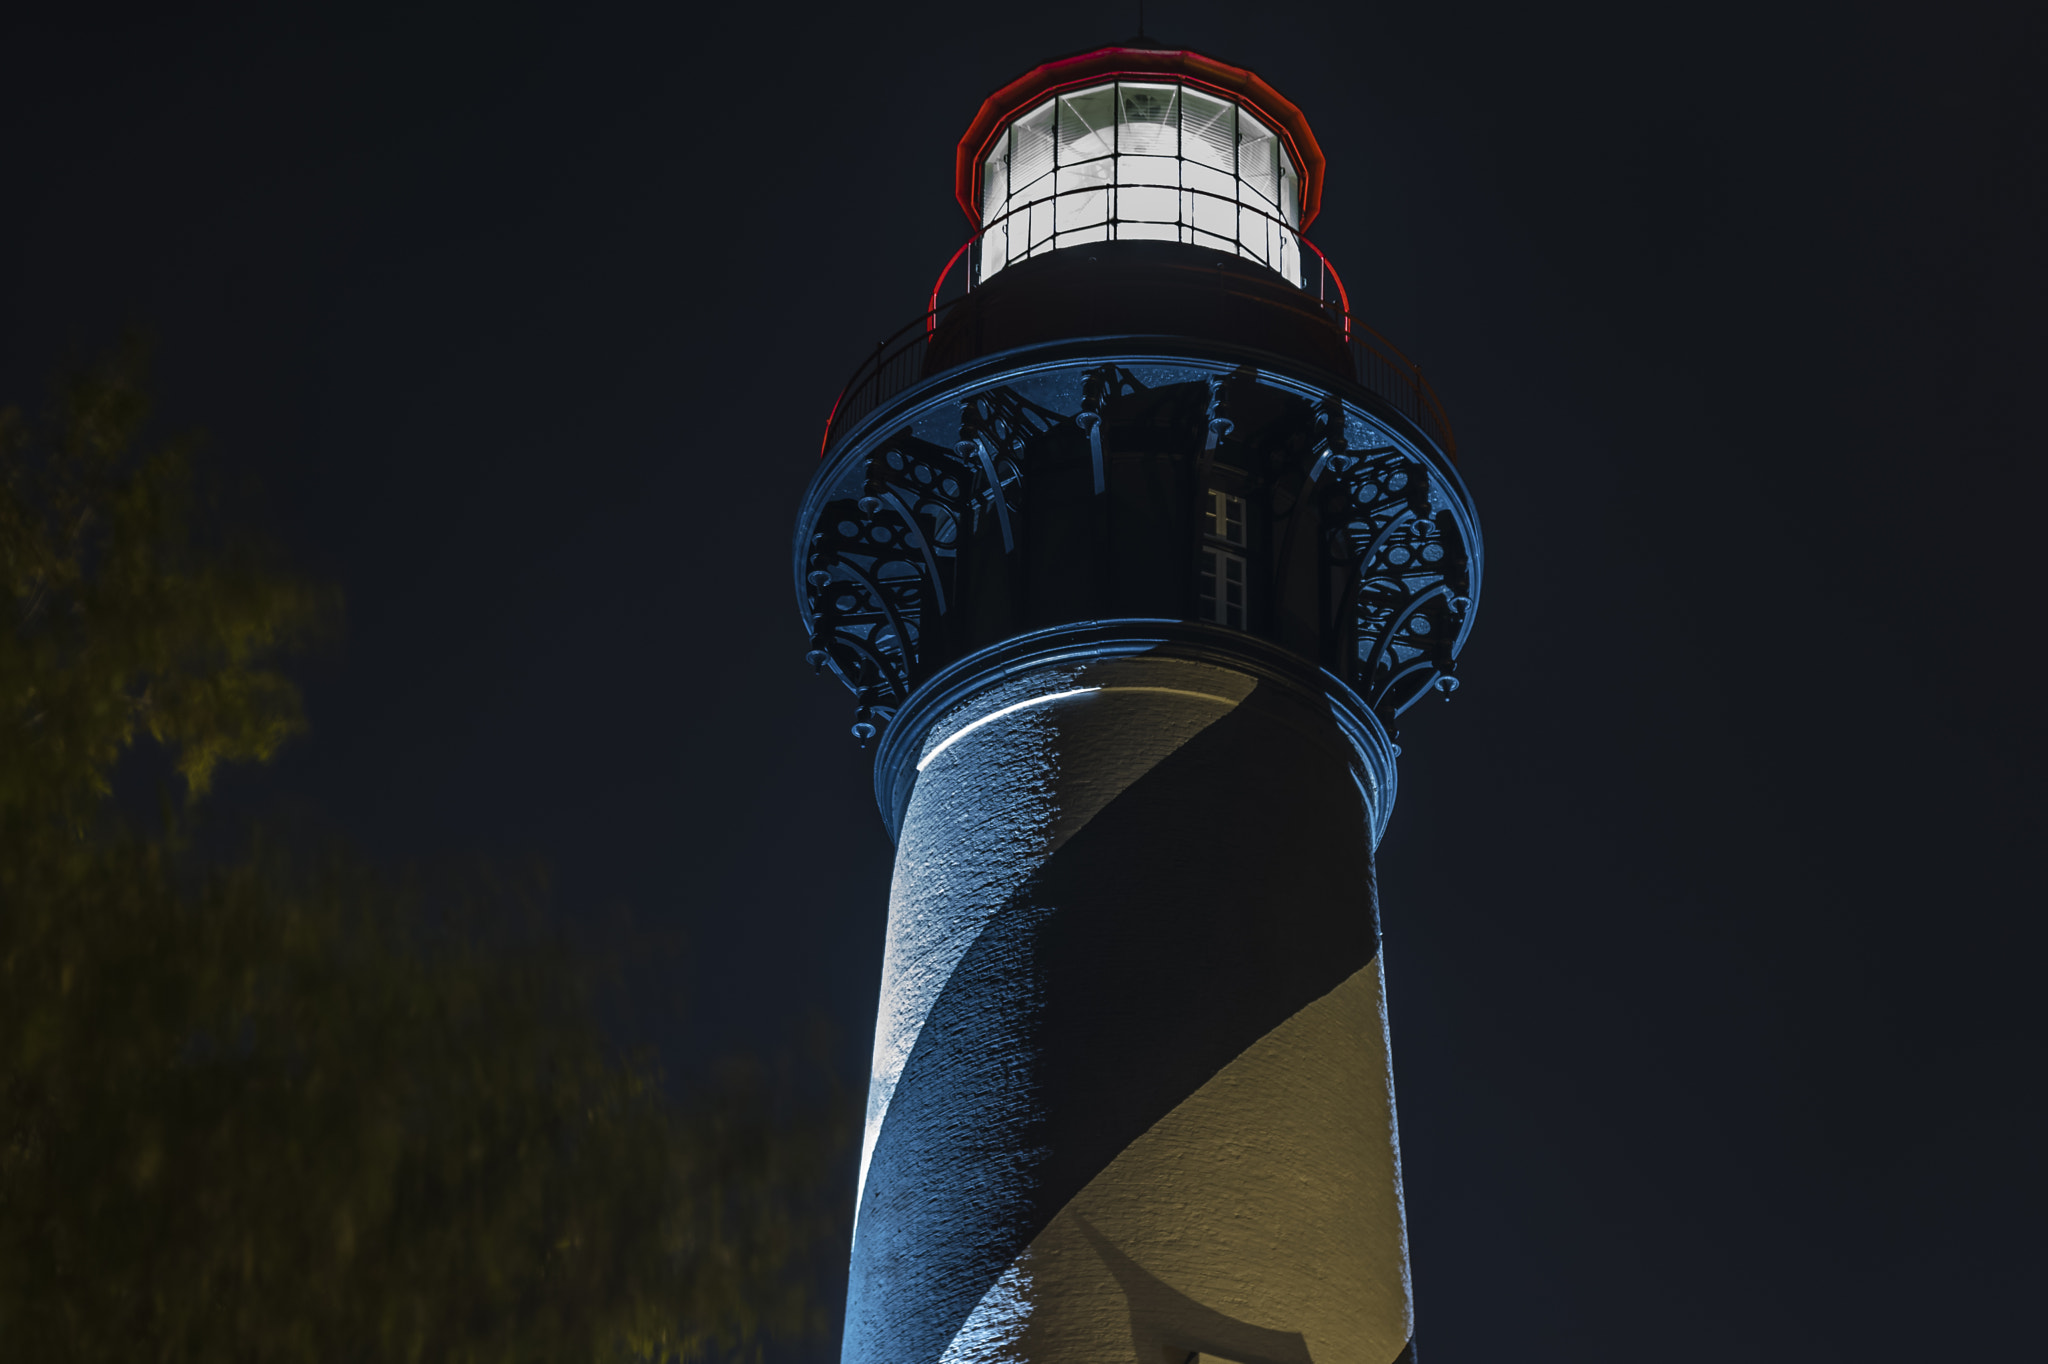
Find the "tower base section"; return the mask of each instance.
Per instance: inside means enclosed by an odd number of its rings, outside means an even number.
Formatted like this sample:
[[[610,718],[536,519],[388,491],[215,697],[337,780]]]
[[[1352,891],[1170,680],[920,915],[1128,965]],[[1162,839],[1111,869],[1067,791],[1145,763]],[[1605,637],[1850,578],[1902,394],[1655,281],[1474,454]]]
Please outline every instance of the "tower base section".
[[[1376,723],[1339,683],[1277,650],[1219,629],[1118,621],[1022,638],[946,670],[903,709],[880,756],[877,780],[899,841],[869,1105],[844,1354],[845,1364],[1184,1364],[1192,1356],[1244,1364],[1392,1364],[1410,1341],[1411,1311],[1373,880],[1372,851],[1392,795],[1392,753]]]

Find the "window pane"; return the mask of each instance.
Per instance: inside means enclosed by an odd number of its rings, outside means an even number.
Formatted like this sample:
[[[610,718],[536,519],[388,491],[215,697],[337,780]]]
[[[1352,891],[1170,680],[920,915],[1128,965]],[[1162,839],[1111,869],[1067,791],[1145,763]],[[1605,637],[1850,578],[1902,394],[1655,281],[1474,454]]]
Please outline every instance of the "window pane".
[[[1179,194],[1169,187],[1121,186],[1118,191],[1116,216],[1120,225],[1147,223],[1173,225],[1178,221]],[[1178,234],[1168,234],[1166,239],[1172,239]],[[1119,237],[1134,235],[1120,232]]]
[[[981,239],[978,269],[978,280],[984,283],[1007,264],[1007,230],[1005,226],[999,226],[985,232]]]
[[[1247,206],[1241,215],[1241,225],[1238,237],[1240,254],[1264,264],[1277,267],[1275,245],[1272,239],[1271,223],[1257,212],[1266,206],[1255,203]]]
[[[1122,83],[1117,88],[1120,100],[1118,152],[1129,154],[1174,156],[1178,151],[1178,87],[1167,85],[1145,85]]]
[[[1225,553],[1219,556],[1223,570],[1223,610],[1220,616],[1221,623],[1236,629],[1245,629],[1245,562],[1240,556]]]
[[[1227,240],[1237,236],[1238,212],[1235,178],[1227,173],[1189,162],[1182,165],[1185,187],[1183,220],[1199,231],[1221,236]]]
[[[1009,200],[1008,208],[1013,211],[1024,204],[1050,197],[1054,189],[1054,176],[1048,173],[1028,182],[1018,181]]]
[[[1062,236],[1061,245],[1073,244],[1065,236],[1079,228],[1099,227],[1109,222],[1111,202],[1110,188],[1115,164],[1114,158],[1104,157],[1070,167],[1063,165],[1056,177],[1059,190],[1056,206],[1058,229]],[[1099,235],[1089,239],[1103,240]]]
[[[1065,234],[1083,227],[1105,225],[1110,219],[1111,194],[1107,189],[1095,189],[1061,195],[1056,201],[1056,212],[1059,232]]]
[[[1111,154],[1114,150],[1114,86],[1104,86],[1060,98],[1058,116],[1058,146],[1059,164],[1064,167],[1077,162]]]
[[[1073,166],[1062,166],[1057,173],[1056,179],[1059,191],[1063,196],[1074,191],[1106,188],[1113,183],[1115,160],[1111,158],[1103,158]]]
[[[1192,163],[1234,175],[1234,150],[1236,127],[1236,106],[1189,89],[1182,94],[1182,154]]]
[[[1269,205],[1276,205],[1278,192],[1276,155],[1278,143],[1275,135],[1256,120],[1247,116],[1240,119],[1239,160],[1239,175],[1249,195]]]
[[[1020,215],[1028,224],[1028,250],[1034,254],[1041,248],[1050,248],[1056,227],[1056,207],[1054,203],[1043,201],[1033,202],[1026,213]],[[1013,242],[1017,239],[1013,232]]]
[[[1116,180],[1121,185],[1155,185],[1177,187],[1180,183],[1181,162],[1175,158],[1162,156],[1126,154],[1117,158]]]
[[[983,173],[982,211],[984,224],[990,221],[1002,212],[1007,193],[1008,138],[1007,133],[998,143],[985,162]]]
[[[1210,488],[1205,516],[1207,534],[1235,545],[1244,545],[1245,527],[1245,500],[1242,496],[1229,494]]]
[[[1053,168],[1053,106],[1049,103],[1018,119],[1013,128],[1012,173],[1013,190],[1030,184]]]
[[[1204,548],[1201,553],[1197,598],[1197,617],[1239,629],[1246,628],[1247,582],[1246,562],[1240,555],[1216,548]]]

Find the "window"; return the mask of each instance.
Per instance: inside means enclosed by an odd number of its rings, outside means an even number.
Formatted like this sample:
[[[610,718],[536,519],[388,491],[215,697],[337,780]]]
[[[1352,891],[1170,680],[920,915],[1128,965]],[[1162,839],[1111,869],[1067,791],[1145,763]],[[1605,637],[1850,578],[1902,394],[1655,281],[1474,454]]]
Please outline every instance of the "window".
[[[1206,245],[1257,261],[1300,283],[1299,175],[1280,136],[1255,115],[1224,98],[1172,83],[1121,81],[1056,95],[1016,118],[999,134],[982,166],[982,238],[978,278],[984,282],[1012,262],[1056,249],[1100,241],[1150,239]]]
[[[1245,503],[1242,497],[1211,489],[1208,493],[1208,507],[1206,515],[1206,532],[1210,537],[1235,546],[1243,546],[1245,542]]]
[[[1245,628],[1246,577],[1246,561],[1243,556],[1211,545],[1203,549],[1199,588],[1198,617],[1241,630]]]
[[[1237,629],[1246,629],[1247,560],[1231,547],[1242,548],[1246,542],[1245,498],[1210,488],[1204,513],[1204,538],[1210,542],[1203,548],[1198,589],[1198,617]]]

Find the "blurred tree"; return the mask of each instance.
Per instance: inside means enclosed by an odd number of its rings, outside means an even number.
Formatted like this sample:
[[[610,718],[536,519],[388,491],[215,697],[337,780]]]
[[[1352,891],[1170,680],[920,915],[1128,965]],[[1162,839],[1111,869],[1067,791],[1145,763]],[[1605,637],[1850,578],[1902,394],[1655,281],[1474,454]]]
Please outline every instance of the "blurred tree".
[[[618,1059],[593,1020],[588,980],[556,947],[494,926],[531,915],[519,894],[481,891],[456,912],[395,891],[343,858],[295,869],[275,854],[206,866],[179,840],[177,811],[155,835],[123,823],[110,802],[120,758],[147,734],[170,755],[192,801],[221,762],[266,760],[302,723],[297,691],[271,662],[332,616],[333,596],[276,572],[236,543],[201,533],[187,444],[144,451],[145,392],[141,352],[133,345],[64,383],[46,422],[0,412],[0,576],[11,618],[0,634],[0,1354],[33,1361],[495,1361],[665,1358],[744,1348],[773,1332],[814,1326],[804,1269],[827,1224],[817,1192],[837,1139],[826,1119],[790,1120],[763,1083],[732,1080],[678,1101],[647,1065]]]

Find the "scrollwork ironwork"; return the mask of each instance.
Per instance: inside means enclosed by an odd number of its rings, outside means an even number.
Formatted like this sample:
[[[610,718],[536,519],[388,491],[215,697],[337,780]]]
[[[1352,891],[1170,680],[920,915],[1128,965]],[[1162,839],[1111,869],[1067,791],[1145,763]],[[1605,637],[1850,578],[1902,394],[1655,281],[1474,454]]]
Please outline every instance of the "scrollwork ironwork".
[[[984,573],[1001,572],[1017,587],[1025,570],[1024,484],[1041,447],[1060,428],[1086,441],[1095,494],[1106,493],[1104,431],[1114,409],[1131,395],[1154,393],[1123,365],[1097,363],[1026,396],[1005,385],[960,397],[950,447],[924,417],[873,447],[861,479],[821,506],[810,542],[804,603],[812,628],[811,663],[838,675],[857,696],[856,736],[869,741],[926,678],[964,644],[952,616],[961,609],[964,548],[975,537],[988,536],[972,559],[981,600],[988,600]],[[1212,371],[1191,394],[1201,418],[1182,457],[1200,485],[1224,441],[1245,436],[1236,407],[1257,411],[1259,473],[1246,493],[1265,504],[1270,570],[1277,582],[1305,551],[1300,569],[1319,563],[1331,582],[1320,632],[1323,660],[1389,724],[1421,698],[1457,688],[1455,654],[1470,607],[1472,565],[1458,513],[1462,497],[1414,446],[1362,420],[1335,391],[1306,401],[1254,402],[1255,370]],[[1347,446],[1346,428],[1368,432],[1359,450]],[[1052,394],[1067,411],[1033,400]]]
[[[1465,600],[1463,577],[1466,559],[1452,516],[1433,503],[1429,468],[1407,451],[1387,446],[1361,452],[1333,451],[1325,458],[1344,467],[1338,478],[1347,506],[1331,534],[1332,560],[1347,569],[1347,584],[1332,631],[1354,687],[1385,720],[1392,720],[1434,686],[1445,694],[1456,688],[1454,647]]]

